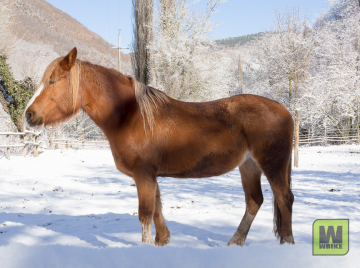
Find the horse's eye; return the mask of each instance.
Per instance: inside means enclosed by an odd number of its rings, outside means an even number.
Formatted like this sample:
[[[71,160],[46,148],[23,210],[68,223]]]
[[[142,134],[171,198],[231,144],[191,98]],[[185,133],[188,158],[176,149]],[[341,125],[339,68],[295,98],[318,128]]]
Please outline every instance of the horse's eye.
[[[56,83],[55,81],[50,81],[49,84],[52,85]]]

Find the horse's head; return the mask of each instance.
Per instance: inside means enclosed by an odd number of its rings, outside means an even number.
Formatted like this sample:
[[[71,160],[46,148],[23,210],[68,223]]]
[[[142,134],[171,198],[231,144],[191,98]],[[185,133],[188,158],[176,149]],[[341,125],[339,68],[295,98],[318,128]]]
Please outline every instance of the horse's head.
[[[79,110],[80,105],[80,101],[78,97],[80,73],[80,62],[76,60],[77,54],[77,49],[73,48],[67,56],[54,60],[47,68],[41,80],[40,85],[24,111],[23,118],[28,127],[38,129],[40,129],[48,125],[53,125],[64,121],[69,118]]]

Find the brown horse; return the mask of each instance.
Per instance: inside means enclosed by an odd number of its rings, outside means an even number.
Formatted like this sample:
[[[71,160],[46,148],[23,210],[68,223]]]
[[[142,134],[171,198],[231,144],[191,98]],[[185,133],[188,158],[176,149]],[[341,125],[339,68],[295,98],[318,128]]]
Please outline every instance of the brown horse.
[[[157,177],[199,178],[222,175],[239,166],[246,202],[246,211],[237,230],[228,245],[244,245],[248,231],[263,201],[260,178],[263,171],[270,183],[274,196],[274,233],[281,243],[294,243],[292,232],[292,208],[294,197],[290,189],[291,179],[291,158],[294,124],[290,113],[279,103],[263,97],[252,95],[240,95],[214,101],[202,103],[183,102],[173,99],[156,89],[143,84],[114,70],[77,60],[77,51],[75,47],[68,55],[52,62],[45,71],[39,87],[24,112],[24,119],[29,127],[36,128],[59,123],[68,119],[82,109],[102,130],[108,139],[117,169],[133,178],[137,187],[139,203],[138,213],[142,231],[142,242],[153,243],[152,228],[152,219],[156,229],[155,245],[164,245],[170,242],[170,234],[162,213],[162,206]]]

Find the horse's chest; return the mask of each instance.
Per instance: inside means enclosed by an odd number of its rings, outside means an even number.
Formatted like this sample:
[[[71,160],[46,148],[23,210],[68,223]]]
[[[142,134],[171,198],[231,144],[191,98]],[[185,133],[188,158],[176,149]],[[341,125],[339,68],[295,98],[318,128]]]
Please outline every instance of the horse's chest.
[[[115,164],[117,168],[120,172],[132,177],[133,173],[133,167],[134,165],[133,157],[125,152],[124,152],[120,150],[112,150],[113,155]]]
[[[125,165],[121,162],[115,162],[117,168],[120,172],[132,177],[132,170],[130,169]]]

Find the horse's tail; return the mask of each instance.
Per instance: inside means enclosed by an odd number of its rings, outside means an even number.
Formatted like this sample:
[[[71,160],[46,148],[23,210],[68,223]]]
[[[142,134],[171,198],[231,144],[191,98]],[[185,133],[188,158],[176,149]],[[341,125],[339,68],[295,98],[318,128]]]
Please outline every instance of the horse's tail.
[[[273,220],[273,231],[277,239],[280,239],[281,223],[282,219],[280,210],[275,196],[273,196],[274,217]],[[290,152],[290,157],[287,170],[287,178],[289,185],[290,189],[291,187],[291,179],[292,161],[292,155]]]

